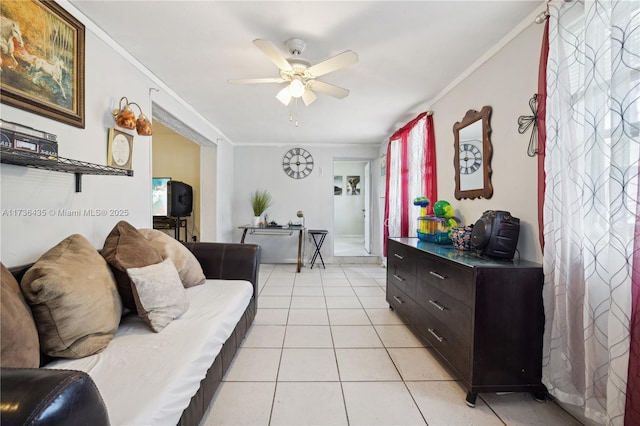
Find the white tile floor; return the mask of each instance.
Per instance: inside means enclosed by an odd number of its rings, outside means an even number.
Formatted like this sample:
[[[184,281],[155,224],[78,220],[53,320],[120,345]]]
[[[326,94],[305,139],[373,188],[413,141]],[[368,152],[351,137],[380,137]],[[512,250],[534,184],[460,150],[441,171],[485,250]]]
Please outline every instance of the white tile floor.
[[[366,251],[364,247],[364,236],[334,236],[333,240],[334,248],[334,256],[370,256],[371,254]]]
[[[393,312],[388,309],[384,294],[386,270],[376,265],[327,265],[327,269],[304,269],[297,275],[292,265],[261,265],[259,307],[254,324],[247,334],[201,425],[492,425],[577,425],[581,424],[552,402],[538,403],[528,394],[479,394],[475,408],[469,408],[464,401],[466,392],[449,374]]]

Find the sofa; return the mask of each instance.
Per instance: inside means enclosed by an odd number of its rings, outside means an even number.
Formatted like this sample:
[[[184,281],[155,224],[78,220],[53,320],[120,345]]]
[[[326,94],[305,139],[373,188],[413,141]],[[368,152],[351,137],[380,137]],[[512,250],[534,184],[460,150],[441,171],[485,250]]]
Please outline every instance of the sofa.
[[[182,244],[155,230],[137,230],[125,222],[118,222],[99,251],[79,234],[68,237],[32,264],[2,269],[2,347],[0,377],[0,418],[3,425],[32,424],[98,425],[161,424],[196,425],[200,422],[256,313],[257,304],[260,246],[248,244],[191,242]],[[100,298],[86,302],[85,297]]]

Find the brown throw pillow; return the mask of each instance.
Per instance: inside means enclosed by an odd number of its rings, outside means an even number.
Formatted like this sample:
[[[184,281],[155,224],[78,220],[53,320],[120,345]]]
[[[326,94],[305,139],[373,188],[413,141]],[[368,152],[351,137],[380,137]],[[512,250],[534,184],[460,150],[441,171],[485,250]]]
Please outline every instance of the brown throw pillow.
[[[159,332],[188,309],[189,304],[185,289],[181,282],[177,271],[171,259],[166,259],[160,263],[140,268],[131,268],[127,271],[133,283],[133,292],[137,307],[138,315],[145,320],[155,332]]]
[[[127,274],[126,270],[130,268],[138,268],[159,263],[163,260],[161,256],[149,241],[130,224],[125,221],[119,221],[107,237],[104,244],[102,255],[111,267],[117,283],[117,287],[125,307],[132,310],[136,311],[136,304],[133,296],[131,280]]]
[[[116,332],[122,312],[122,306],[113,276],[107,264],[88,240],[81,235],[74,234],[64,240],[44,254],[25,274],[21,282],[22,291],[33,312],[40,339],[40,345],[43,352],[51,356],[69,358],[80,358],[100,352],[106,347]]]
[[[1,341],[0,366],[4,367],[25,368],[38,368],[40,361],[40,349],[37,329],[31,311],[23,297],[20,287],[14,276],[4,265],[0,263],[1,274],[0,305],[0,319],[1,327],[0,331]]]
[[[206,279],[204,273],[200,264],[193,254],[180,242],[166,234],[158,230],[152,229],[139,229],[139,231],[154,247],[160,254],[163,259],[171,259],[177,270],[181,281],[184,287],[187,288],[204,283]]]

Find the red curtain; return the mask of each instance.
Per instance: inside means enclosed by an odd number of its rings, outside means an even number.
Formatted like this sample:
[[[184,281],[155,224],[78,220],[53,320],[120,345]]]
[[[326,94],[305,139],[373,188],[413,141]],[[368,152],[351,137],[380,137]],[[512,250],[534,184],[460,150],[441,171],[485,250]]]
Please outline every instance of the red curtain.
[[[391,149],[392,143],[401,143],[400,155],[401,157],[401,200],[400,237],[404,237],[409,235],[409,210],[410,206],[408,182],[409,180],[409,149],[408,138],[410,133],[426,115],[425,126],[425,139],[424,143],[425,155],[425,171],[424,180],[425,196],[431,200],[433,204],[437,198],[437,177],[435,145],[435,136],[432,113],[428,112],[420,114],[397,131],[390,137],[387,152],[386,182],[385,197],[385,208],[383,232],[383,254],[386,258],[387,248],[387,239],[389,236],[388,221],[389,217],[389,188],[392,158]],[[429,206],[429,210],[432,210],[432,206]]]
[[[549,17],[546,18],[543,36],[539,67],[538,84],[538,106],[537,121],[538,143],[538,215],[539,237],[541,249],[544,249],[544,228],[543,213],[545,186],[545,172],[544,168],[546,139],[546,109],[547,91],[546,86],[547,82],[546,75],[549,47]]]
[[[431,202],[428,208],[427,214],[433,214],[433,204],[438,200],[437,195],[437,174],[436,159],[435,138],[435,134],[432,114],[428,113],[426,120],[426,133],[425,156],[425,172],[424,181],[425,195]]]
[[[626,398],[624,426],[640,425],[640,223],[638,219],[640,216],[640,203],[636,208],[637,212],[636,217],[634,241],[634,249],[632,263],[631,313],[630,324],[630,346]],[[640,187],[639,185],[638,196],[640,200]]]

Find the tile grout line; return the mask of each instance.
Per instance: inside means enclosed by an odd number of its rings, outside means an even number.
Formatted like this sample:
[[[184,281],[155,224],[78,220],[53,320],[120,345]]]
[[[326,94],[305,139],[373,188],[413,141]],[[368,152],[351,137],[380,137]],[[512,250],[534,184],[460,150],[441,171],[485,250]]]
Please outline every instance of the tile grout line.
[[[327,317],[329,325],[329,331],[331,336],[332,342],[332,347],[336,366],[342,399],[344,412],[347,425],[350,425],[349,417],[342,379],[336,350],[335,343],[331,321],[329,315],[327,302],[325,293],[325,305]],[[321,276],[321,283],[324,289],[324,282]],[[344,273],[342,266],[340,266],[340,270]]]

